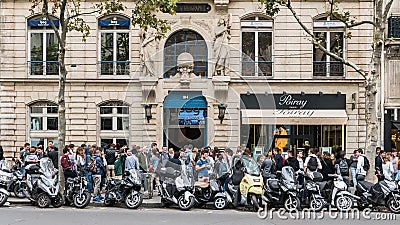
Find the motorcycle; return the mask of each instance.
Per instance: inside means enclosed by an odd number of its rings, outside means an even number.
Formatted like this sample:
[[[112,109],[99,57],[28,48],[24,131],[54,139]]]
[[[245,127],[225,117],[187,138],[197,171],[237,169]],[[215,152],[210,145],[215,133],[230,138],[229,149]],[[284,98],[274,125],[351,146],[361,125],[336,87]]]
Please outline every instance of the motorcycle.
[[[278,171],[277,174],[279,178],[271,178],[266,180],[264,187],[264,195],[263,199],[267,204],[271,204],[274,206],[283,206],[287,212],[291,212],[295,210],[300,209],[300,201],[298,197],[299,189],[296,180],[295,173],[292,167],[288,166],[283,166],[282,171]]]
[[[188,165],[181,165],[168,161],[165,168],[161,168],[158,172],[160,179],[160,183],[159,190],[161,194],[161,203],[163,207],[168,207],[172,203],[178,205],[179,208],[186,211],[191,209],[195,205],[196,199],[193,193],[194,191],[193,172],[192,168]]]
[[[141,180],[137,171],[133,169],[129,171],[125,171],[124,176],[123,174],[122,180],[110,178],[106,185],[104,203],[107,206],[112,206],[119,202],[123,201],[126,207],[130,209],[136,209],[142,204],[143,200],[143,194],[140,192],[141,188]]]
[[[66,185],[65,200],[66,204],[68,202],[73,202],[73,205],[77,208],[85,208],[90,203],[91,195],[87,190],[87,186],[88,182],[86,177],[82,176],[77,176],[79,177],[72,178],[68,178],[65,185]]]
[[[260,170],[256,162],[250,157],[241,155],[237,155],[231,160],[233,161],[232,174],[230,180],[228,184],[228,192],[233,200],[233,203],[235,207],[239,205],[248,206],[252,207],[253,211],[257,211],[262,203],[262,199],[261,199],[263,188],[263,178]]]
[[[221,210],[225,208],[230,204],[228,203],[232,203],[232,200],[230,196],[224,189],[224,182],[226,178],[228,175],[226,174],[218,178],[217,179],[216,175],[213,173],[210,174],[210,179],[209,183],[201,182],[195,182],[194,186],[195,188],[195,194],[194,194],[199,204],[205,204],[209,202],[213,202],[215,208],[219,210]]]
[[[46,208],[50,206],[50,203],[54,207],[60,207],[64,204],[64,200],[62,195],[60,192],[60,187],[58,183],[58,170],[54,168],[54,166],[50,158],[45,157],[39,160],[39,166],[36,164],[31,164],[26,166],[25,169],[27,176],[25,194],[31,201],[33,204],[37,204],[41,208]]]
[[[13,160],[3,160],[1,161],[0,162],[1,166],[0,175],[1,176],[0,181],[0,187],[3,188],[9,192],[13,192],[16,198],[25,198],[24,189],[27,187],[24,187],[25,183],[23,181],[23,175]]]
[[[346,182],[344,180],[340,172],[339,165],[335,165],[335,174],[330,174],[329,177],[331,177],[335,180],[326,182],[320,182],[321,191],[322,195],[331,205],[336,207],[340,211],[346,211],[350,210],[353,206],[355,201],[357,201],[361,198],[355,195],[354,195],[348,191]]]
[[[363,209],[371,205],[374,207],[381,206],[387,206],[391,212],[396,213],[400,213],[400,195],[399,188],[394,180],[382,179],[376,185],[370,182],[364,181],[358,181],[356,187],[356,195],[360,197],[360,198],[357,204],[360,209]]]
[[[305,179],[305,181],[299,193],[299,197],[302,203],[304,203],[309,206],[310,209],[314,211],[321,211],[326,204],[326,202],[323,196],[321,195],[320,188],[319,184],[316,182],[321,182],[322,180],[322,174],[321,174],[317,172],[307,174],[303,174]]]

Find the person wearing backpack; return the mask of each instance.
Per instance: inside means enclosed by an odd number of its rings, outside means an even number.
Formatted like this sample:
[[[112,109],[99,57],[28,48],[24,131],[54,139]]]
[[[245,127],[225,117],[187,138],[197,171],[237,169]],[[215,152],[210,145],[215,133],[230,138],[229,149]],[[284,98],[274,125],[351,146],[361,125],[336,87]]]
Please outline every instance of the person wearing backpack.
[[[314,148],[309,150],[308,156],[305,161],[304,164],[304,172],[306,173],[310,173],[315,172],[322,169],[322,165],[320,161],[316,155],[318,153],[318,149]]]
[[[102,176],[105,176],[106,169],[105,168],[102,157],[101,156],[101,152],[100,150],[96,150],[94,157],[96,161],[96,172],[92,172],[92,176],[94,184],[94,191],[93,193],[94,197],[94,201],[99,202],[104,198],[102,197],[101,196],[101,184]],[[90,163],[89,166],[90,168]]]
[[[365,155],[364,156],[363,151],[360,147],[358,150],[357,148],[357,154],[358,160],[357,164],[356,177],[356,182],[359,181],[364,181],[365,179],[366,174],[369,168],[369,162]],[[357,183],[353,184],[356,186]]]
[[[335,163],[335,165],[338,165],[339,167],[340,172],[344,180],[348,186],[350,185],[349,170],[349,169],[351,165],[351,161],[345,157],[346,153],[345,151],[340,151],[338,156],[339,156]]]

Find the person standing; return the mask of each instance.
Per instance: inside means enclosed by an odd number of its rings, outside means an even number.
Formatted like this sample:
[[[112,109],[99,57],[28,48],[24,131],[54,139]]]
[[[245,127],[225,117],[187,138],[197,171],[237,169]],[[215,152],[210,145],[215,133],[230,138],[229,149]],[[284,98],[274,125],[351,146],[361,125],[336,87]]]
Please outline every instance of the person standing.
[[[134,155],[130,149],[127,149],[126,151],[127,157],[125,163],[125,171],[128,171],[133,169],[138,171],[140,169],[139,167],[139,163],[138,158]],[[134,152],[138,152],[135,150],[134,148]]]
[[[167,147],[162,147],[162,152],[161,152],[159,157],[160,159],[160,166],[161,168],[165,168],[166,165],[170,158],[171,158],[170,155],[167,150],[168,150]]]
[[[58,151],[56,150],[55,150],[54,146],[52,146],[47,148],[48,150],[48,157],[52,160],[54,167],[58,169],[59,161]]]
[[[288,157],[285,161],[284,166],[289,166],[293,168],[296,173],[300,168],[299,162],[294,156],[293,158],[293,153],[290,149],[288,152],[287,150]]]
[[[365,158],[366,157],[363,153],[363,151],[360,147],[357,151],[357,158],[358,156],[357,166],[356,179],[357,181],[361,181],[365,180],[365,178],[367,171],[364,170]]]
[[[299,171],[303,171],[304,169],[304,168],[303,151],[298,151],[297,154],[296,158],[299,164]],[[299,173],[298,178],[299,179],[297,179],[300,185],[303,185],[304,183],[304,175],[303,173]]]
[[[384,152],[382,151],[380,147],[377,147],[376,149],[375,166],[375,174],[377,175],[381,174],[382,170],[383,160],[382,156]]]
[[[357,150],[354,150],[353,154],[350,158],[350,169],[352,177],[353,184],[354,188],[357,184],[357,176],[356,178],[357,172],[356,174],[357,170],[358,156]]]
[[[94,201],[99,202],[104,198],[102,197],[101,196],[101,184],[102,176],[104,176],[105,172],[105,168],[102,157],[101,156],[101,152],[100,150],[96,150],[95,155],[93,156],[96,160],[96,164],[97,170],[96,172],[92,172],[92,176],[94,184],[94,190],[93,194],[94,198]]]
[[[274,148],[273,151],[275,161],[276,165],[276,167],[277,171],[281,171],[283,166],[283,159],[280,153],[280,149],[278,148]]]
[[[391,155],[387,155],[384,159],[384,164],[382,166],[382,171],[385,179],[388,180],[393,180],[394,170],[393,165],[391,161]]]
[[[122,175],[123,175],[125,168],[126,152],[126,148],[124,145],[117,153],[117,157],[115,162],[114,163],[114,168],[115,178],[118,179],[122,179]]]
[[[116,159],[116,155],[115,144],[113,143],[109,146],[111,147],[107,149],[105,153],[105,158],[107,163],[106,170],[107,171],[106,176],[107,182],[110,178],[115,176],[114,168],[114,164]]]
[[[209,153],[205,150],[204,149],[201,153],[201,157],[196,163],[196,170],[198,174],[198,181],[204,182],[208,182],[209,180],[209,174],[208,172],[211,167],[207,160],[208,154]]]
[[[306,159],[304,163],[304,172],[306,173],[310,173],[315,172],[322,169],[322,165],[319,159],[316,154],[318,153],[318,150],[315,148],[313,148],[309,150],[308,156]]]
[[[64,148],[63,150],[63,154],[61,158],[61,165],[63,169],[65,181],[69,178],[69,177],[74,178],[77,176],[75,168],[73,162],[71,161],[69,156],[70,156],[69,150],[68,148]]]
[[[156,172],[158,167],[159,161],[158,157],[157,156],[157,150],[152,148],[151,155],[149,166],[149,171],[151,174],[151,178],[150,185],[151,185],[150,189],[152,192],[153,188],[152,189],[154,182],[156,183],[156,187],[159,187],[160,185],[159,178]]]
[[[329,180],[333,178],[329,177],[329,174],[335,174],[334,165],[332,162],[331,155],[327,152],[323,152],[323,154],[321,162],[322,167],[321,172],[322,176],[323,174],[323,179],[324,181],[328,181]]]
[[[84,148],[80,147],[77,148],[76,157],[76,164],[77,170],[76,170],[80,176],[83,176],[86,168],[86,157]]]

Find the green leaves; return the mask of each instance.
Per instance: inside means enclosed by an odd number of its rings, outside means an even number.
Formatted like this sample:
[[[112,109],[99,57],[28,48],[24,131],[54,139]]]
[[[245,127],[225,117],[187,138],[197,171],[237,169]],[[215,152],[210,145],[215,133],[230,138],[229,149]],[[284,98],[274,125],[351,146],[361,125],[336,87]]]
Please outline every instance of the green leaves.
[[[279,6],[283,6],[287,4],[288,3],[284,0],[260,0],[260,4],[261,2],[265,7],[265,11],[267,15],[272,17],[279,13],[280,9],[279,10]]]
[[[166,20],[158,19],[154,13],[163,12],[171,14],[175,14],[176,0],[137,0],[135,6],[132,10],[132,24],[138,26],[146,31],[150,28],[155,28],[157,31],[157,38],[159,39],[166,36],[165,34],[170,28]]]

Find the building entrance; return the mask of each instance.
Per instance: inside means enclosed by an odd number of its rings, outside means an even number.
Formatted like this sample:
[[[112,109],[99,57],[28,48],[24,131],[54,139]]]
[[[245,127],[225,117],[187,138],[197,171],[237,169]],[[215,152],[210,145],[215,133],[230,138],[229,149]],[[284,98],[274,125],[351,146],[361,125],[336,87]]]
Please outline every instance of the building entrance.
[[[178,151],[186,145],[191,144],[195,147],[202,147],[206,145],[207,139],[207,103],[205,97],[201,95],[201,92],[185,92],[175,91],[169,93],[164,102],[164,106],[163,113],[164,117],[163,132],[163,145]]]

